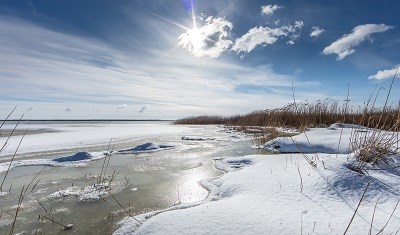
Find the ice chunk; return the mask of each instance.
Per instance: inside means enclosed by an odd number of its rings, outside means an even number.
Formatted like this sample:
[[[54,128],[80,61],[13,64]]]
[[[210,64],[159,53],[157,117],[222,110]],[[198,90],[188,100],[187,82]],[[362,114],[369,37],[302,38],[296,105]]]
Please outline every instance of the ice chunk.
[[[180,139],[185,140],[199,141],[214,140],[216,139],[212,137],[205,137],[189,136],[184,136]]]
[[[171,145],[155,144],[150,142],[140,145],[139,145],[133,148],[120,150],[116,152],[123,154],[134,153],[140,153],[157,151],[162,150],[171,149],[175,147]]]

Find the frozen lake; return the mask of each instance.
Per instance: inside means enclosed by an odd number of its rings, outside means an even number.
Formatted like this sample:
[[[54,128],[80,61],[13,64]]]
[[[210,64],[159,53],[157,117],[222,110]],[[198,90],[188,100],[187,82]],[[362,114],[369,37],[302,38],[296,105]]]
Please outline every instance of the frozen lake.
[[[134,215],[169,207],[178,203],[188,203],[204,200],[209,192],[198,184],[200,180],[218,177],[223,173],[215,168],[212,159],[217,157],[238,156],[259,153],[260,150],[251,148],[250,138],[222,127],[214,126],[185,126],[173,125],[169,122],[29,122],[21,123],[18,127],[18,134],[28,130],[31,134],[25,136],[13,162],[10,166],[10,160],[13,155],[22,135],[15,135],[9,141],[6,148],[0,154],[0,180],[4,178],[7,168],[11,167],[2,189],[6,194],[0,197],[1,213],[0,231],[6,231],[11,228],[22,187],[26,187],[32,182],[24,195],[17,219],[14,232],[37,232],[57,234],[66,233],[62,227],[47,220],[38,220],[39,215],[45,215],[65,225],[73,223],[73,231],[82,234],[110,234],[117,228],[115,224],[127,215],[126,210]],[[5,132],[13,128],[15,124],[6,124],[3,128],[3,134],[0,138],[0,143],[2,147],[7,138]],[[104,170],[107,165],[103,182],[106,190],[98,183],[100,173]],[[111,154],[106,153],[111,139],[110,149]],[[84,151],[88,154],[76,154]],[[119,153],[120,150],[130,150]]]

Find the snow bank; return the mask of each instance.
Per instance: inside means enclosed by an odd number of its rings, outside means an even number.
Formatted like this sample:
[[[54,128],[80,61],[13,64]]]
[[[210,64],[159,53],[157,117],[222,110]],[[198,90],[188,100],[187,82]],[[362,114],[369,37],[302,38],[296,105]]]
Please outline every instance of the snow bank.
[[[350,153],[351,149],[350,144],[350,139],[353,131],[361,131],[368,132],[372,130],[360,126],[349,124],[340,124],[332,124],[329,128],[315,128],[307,129],[301,134],[291,137],[280,137],[270,141],[265,144],[264,148],[270,151],[280,153],[312,153],[345,154]]]
[[[100,159],[108,155],[108,152],[79,152],[75,154],[70,156],[58,157],[54,159],[43,159],[21,160],[16,160],[12,162],[8,162],[0,163],[0,173],[7,171],[8,168],[12,169],[16,167],[35,166],[55,166],[74,167],[86,165],[88,162]]]
[[[133,148],[125,149],[117,151],[117,153],[124,154],[135,153],[133,154],[141,153],[158,151],[162,150],[166,150],[174,148],[174,146],[170,145],[166,145],[160,144],[162,145],[151,143],[144,143],[146,144],[139,145]]]
[[[132,218],[126,218],[119,223],[120,227],[114,234],[177,234],[306,234],[340,234],[344,232],[349,222],[369,180],[371,183],[347,234],[368,234],[375,204],[378,201],[372,226],[372,233],[376,233],[382,229],[396,205],[400,192],[400,176],[389,171],[370,171],[370,177],[360,175],[348,168],[347,155],[340,155],[336,158],[324,153],[319,156],[321,160],[316,167],[311,166],[300,154],[267,156],[261,155],[215,160],[226,169],[230,169],[228,173],[219,178],[201,183],[210,191],[210,195],[204,202],[190,205],[186,205],[181,208],[175,207],[155,213],[149,213],[135,217],[142,225]],[[400,213],[398,208],[384,230],[384,234],[394,233],[399,229]],[[399,156],[393,157],[393,161],[399,161]]]

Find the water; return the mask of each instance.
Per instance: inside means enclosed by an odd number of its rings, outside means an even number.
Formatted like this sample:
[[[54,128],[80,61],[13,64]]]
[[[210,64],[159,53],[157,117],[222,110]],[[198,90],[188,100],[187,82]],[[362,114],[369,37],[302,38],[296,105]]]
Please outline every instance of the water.
[[[0,205],[2,212],[0,231],[8,231],[15,214],[19,196],[23,186],[29,184],[38,172],[42,171],[32,183],[24,197],[22,205],[18,215],[14,232],[25,232],[43,234],[61,234],[74,232],[80,234],[111,234],[116,228],[116,223],[128,214],[118,205],[120,204],[133,215],[141,214],[147,212],[167,208],[178,203],[188,203],[202,200],[207,197],[208,192],[197,183],[201,180],[218,177],[223,173],[214,168],[212,159],[216,157],[237,156],[260,153],[259,150],[251,148],[248,138],[234,138],[231,133],[225,133],[221,127],[203,126],[192,126],[186,131],[164,135],[148,136],[144,135],[127,142],[112,144],[111,148],[118,149],[127,148],[149,142],[174,145],[175,149],[156,152],[139,154],[118,154],[112,155],[107,169],[106,176],[116,175],[111,184],[112,192],[115,198],[106,193],[100,200],[89,202],[81,202],[78,197],[70,196],[59,199],[49,199],[50,194],[73,186],[83,188],[95,184],[103,167],[104,159],[97,160],[80,167],[69,167],[31,166],[13,168],[9,173],[4,188],[7,192],[11,187],[11,195],[0,197]],[[51,158],[80,151],[93,151],[106,150],[107,146],[103,144],[88,148],[74,148],[66,150],[44,152],[34,155],[27,154],[29,159],[40,158]],[[180,138],[184,135],[215,137],[215,140],[201,141],[185,141]],[[65,232],[62,227],[47,220],[38,220],[39,215],[45,215],[64,225],[73,224],[73,228]],[[161,128],[166,122],[158,123],[152,122],[153,128]],[[84,126],[88,123],[67,123],[71,125]],[[54,127],[58,123],[52,123],[48,126]],[[0,180],[5,176],[1,173]],[[99,123],[90,123],[96,126]]]

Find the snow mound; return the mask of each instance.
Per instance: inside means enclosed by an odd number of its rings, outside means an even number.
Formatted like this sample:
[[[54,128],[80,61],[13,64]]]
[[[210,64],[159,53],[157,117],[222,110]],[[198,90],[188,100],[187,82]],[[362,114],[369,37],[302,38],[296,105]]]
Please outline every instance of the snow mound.
[[[58,162],[73,162],[78,161],[89,160],[93,158],[94,157],[91,153],[87,152],[79,152],[75,154],[70,156],[60,157],[53,159],[53,161]]]
[[[109,190],[110,188],[107,182],[103,184],[95,184],[90,186],[86,186],[82,188],[80,187],[72,186],[74,187],[69,187],[63,190],[58,191],[52,194],[47,197],[48,199],[57,200],[61,200],[65,199],[74,198],[81,202],[91,202],[99,200],[100,198],[105,196]]]
[[[163,145],[155,144],[150,142],[140,145],[139,145],[133,148],[127,149],[125,149],[117,151],[117,153],[123,154],[136,153],[141,153],[158,151],[162,150],[166,150],[174,148],[174,146],[170,145]]]
[[[310,153],[347,154],[351,152],[350,144],[350,140],[353,129],[353,125],[344,125],[339,128],[339,124],[335,124],[328,128],[316,128],[308,129],[304,132],[298,135],[291,137],[279,137],[268,142],[264,146],[265,149],[273,152],[280,153]]]
[[[180,139],[185,140],[196,141],[200,141],[215,140],[215,138],[213,137],[207,137],[191,136],[184,136]]]
[[[241,169],[245,167],[253,164],[253,162],[251,159],[243,157],[239,157],[241,158],[227,158],[223,159],[219,158],[214,158],[214,166],[218,169],[227,172],[233,171]]]

